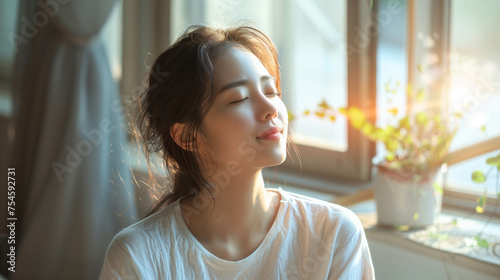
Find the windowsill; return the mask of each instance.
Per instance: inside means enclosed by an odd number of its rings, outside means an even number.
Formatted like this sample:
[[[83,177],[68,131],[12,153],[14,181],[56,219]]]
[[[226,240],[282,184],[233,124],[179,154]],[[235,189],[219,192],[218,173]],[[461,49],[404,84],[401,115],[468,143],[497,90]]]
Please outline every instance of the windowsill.
[[[370,244],[370,240],[385,244],[389,246],[435,259],[441,262],[487,274],[494,276],[500,275],[500,237],[497,236],[500,231],[500,219],[493,216],[485,227],[485,223],[488,218],[476,213],[476,217],[471,217],[470,212],[468,212],[447,207],[443,208],[442,212],[437,221],[438,226],[420,230],[413,230],[404,232],[383,227],[377,226],[376,208],[374,199],[347,207],[357,214],[364,226],[367,238]],[[481,231],[483,228],[483,236],[488,236],[493,238],[489,240],[493,245],[486,249],[475,246],[466,246],[464,241],[473,241],[475,235]],[[429,233],[434,232],[438,228],[441,233],[445,233],[449,236],[440,243],[435,239],[430,238]],[[458,219],[457,227],[449,225],[453,219]],[[427,243],[422,241],[427,239]],[[449,228],[453,228],[451,232]]]
[[[281,187],[285,189],[295,190],[301,193],[308,193],[313,197],[333,202],[333,199],[339,196],[351,194],[370,188],[372,182],[357,182],[345,180],[337,180],[330,178],[326,178],[316,175],[293,174],[285,171],[278,171],[274,172],[274,168],[265,168],[262,172],[265,181],[269,177],[269,187]]]

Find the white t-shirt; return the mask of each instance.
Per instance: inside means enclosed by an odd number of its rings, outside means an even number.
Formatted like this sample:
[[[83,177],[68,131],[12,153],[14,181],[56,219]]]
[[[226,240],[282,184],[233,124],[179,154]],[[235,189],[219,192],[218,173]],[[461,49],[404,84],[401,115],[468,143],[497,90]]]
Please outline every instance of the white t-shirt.
[[[232,279],[375,279],[373,265],[364,230],[358,217],[350,210],[341,206],[312,198],[288,192],[281,188],[277,189],[268,188],[265,190],[277,192],[281,195],[279,210],[273,225],[261,244],[252,254],[239,261],[230,261],[218,258],[203,247],[189,230],[183,218],[178,200],[156,213],[120,231],[114,238],[108,248],[99,279]]]

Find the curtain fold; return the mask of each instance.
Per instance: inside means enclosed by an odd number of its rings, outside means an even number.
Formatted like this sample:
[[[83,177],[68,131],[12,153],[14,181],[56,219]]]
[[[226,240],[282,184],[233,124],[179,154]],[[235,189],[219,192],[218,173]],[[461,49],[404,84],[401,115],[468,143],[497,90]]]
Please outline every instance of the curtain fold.
[[[16,127],[12,166],[16,167],[17,188],[16,197],[18,224],[16,272],[10,275],[11,279],[97,279],[107,247],[116,232],[138,220],[127,150],[127,126],[125,122],[117,86],[112,77],[104,45],[98,35],[113,7],[114,1],[53,0],[49,1],[21,1],[19,32],[22,36],[30,20],[34,20],[34,36],[19,45],[14,68],[14,119]],[[40,17],[44,12],[49,20],[44,24],[37,25],[36,16]]]

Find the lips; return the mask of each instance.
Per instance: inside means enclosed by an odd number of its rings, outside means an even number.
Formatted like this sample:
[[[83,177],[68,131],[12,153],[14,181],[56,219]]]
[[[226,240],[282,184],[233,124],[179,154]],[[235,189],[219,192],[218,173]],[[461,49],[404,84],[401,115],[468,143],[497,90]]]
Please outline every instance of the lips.
[[[281,133],[282,129],[278,127],[271,127],[271,128],[267,130],[258,136],[256,137],[259,138],[268,138],[276,135],[277,134]]]

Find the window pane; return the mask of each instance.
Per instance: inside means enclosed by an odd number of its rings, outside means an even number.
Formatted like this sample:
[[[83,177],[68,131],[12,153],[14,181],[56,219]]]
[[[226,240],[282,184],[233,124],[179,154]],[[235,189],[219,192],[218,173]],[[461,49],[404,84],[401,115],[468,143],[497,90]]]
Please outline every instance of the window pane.
[[[235,23],[239,20],[250,20],[254,23],[256,23],[259,28],[268,34],[270,34],[273,18],[276,15],[272,13],[272,2],[264,0],[245,1],[241,0],[225,1],[206,1],[207,8],[205,13],[208,23],[212,24],[217,23],[217,24],[226,25]]]
[[[453,150],[476,143],[491,137],[500,135],[500,109],[500,54],[499,50],[500,42],[500,34],[497,29],[500,24],[500,1],[492,0],[475,1],[471,0],[453,0],[451,7],[451,40],[449,104],[451,109],[464,113],[465,119],[458,131],[450,149]]]
[[[259,29],[272,36],[272,23],[278,14],[273,12],[273,1],[259,0],[252,1],[238,0],[227,1],[207,0],[203,1],[195,0],[172,0],[172,36],[171,40],[174,41],[183,33],[188,26],[195,24],[226,25],[238,23],[241,21],[247,20],[256,25]]]
[[[491,166],[486,163],[486,159],[488,158],[497,156],[500,152],[500,151],[491,152],[474,158],[457,164],[452,166],[448,169],[447,185],[460,189],[464,189],[481,195],[486,190],[488,195],[496,197],[496,193],[500,191],[500,189],[496,189],[496,179],[497,175],[496,166]],[[485,183],[475,183],[472,179],[472,173],[476,171],[481,171],[485,174],[487,174]]]
[[[498,48],[500,44],[500,35],[497,30],[500,23],[500,1],[494,0],[475,1],[471,0],[453,0],[451,7],[451,39],[449,105],[451,110],[456,110],[464,114],[464,121],[460,127],[455,138],[452,143],[451,150],[455,150],[500,135],[500,53]],[[482,187],[471,180],[471,173],[475,170],[480,170],[484,172],[489,169],[485,162],[487,158],[499,153],[492,152],[450,167],[448,177],[449,185],[471,191],[482,192]],[[494,194],[494,181],[491,177],[485,183],[490,194]]]
[[[298,118],[291,123],[296,142],[341,151],[346,151],[348,146],[347,141],[347,121],[343,118],[337,118],[334,123],[326,117],[322,119],[313,113],[307,116],[302,116],[303,111],[314,109],[323,100],[335,108],[347,105],[347,58],[343,52],[346,40],[347,15],[347,4],[345,0],[338,1],[294,1],[292,11],[293,24],[290,28],[290,32],[293,32],[293,61],[287,63],[293,63],[293,72],[288,74],[289,90],[293,95],[288,109],[297,114]]]

